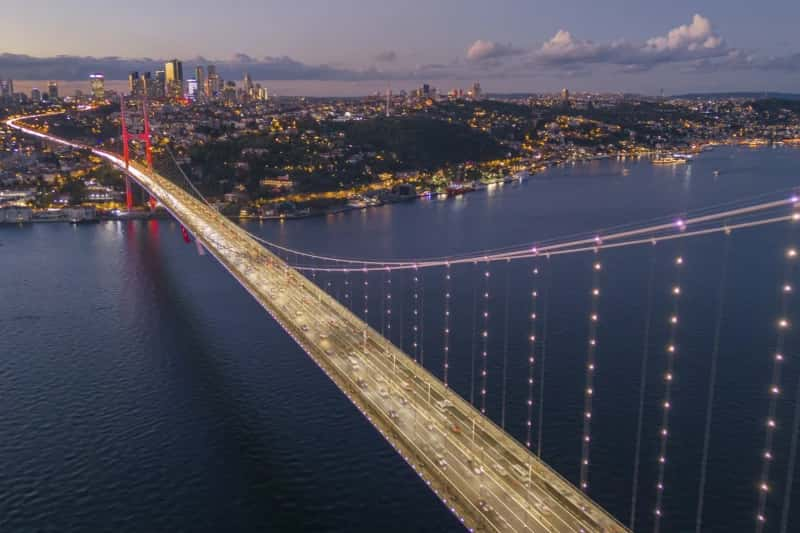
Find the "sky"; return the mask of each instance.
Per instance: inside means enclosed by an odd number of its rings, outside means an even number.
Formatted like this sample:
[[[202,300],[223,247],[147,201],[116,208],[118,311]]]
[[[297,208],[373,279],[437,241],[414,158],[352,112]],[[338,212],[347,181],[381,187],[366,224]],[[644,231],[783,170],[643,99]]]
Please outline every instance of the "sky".
[[[545,92],[567,87],[574,91],[620,91],[641,93],[750,90],[800,92],[800,3],[796,0],[675,0],[655,2],[648,0],[406,0],[389,2],[376,0],[188,0],[117,2],[90,0],[3,0],[0,21],[0,78],[85,80],[89,72],[104,72],[109,79],[124,79],[130,70],[155,70],[162,61],[174,57],[184,60],[186,75],[197,64],[216,63],[224,78],[240,80],[245,69],[255,78],[283,86],[307,87],[318,81],[320,87],[343,85],[356,92],[389,83],[397,87],[434,80],[442,90],[479,81],[486,90],[500,92]]]

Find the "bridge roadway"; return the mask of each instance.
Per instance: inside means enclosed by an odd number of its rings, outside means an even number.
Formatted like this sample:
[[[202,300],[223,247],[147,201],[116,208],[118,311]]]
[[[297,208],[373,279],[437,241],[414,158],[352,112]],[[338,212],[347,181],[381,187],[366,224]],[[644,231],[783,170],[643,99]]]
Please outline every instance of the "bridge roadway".
[[[259,244],[239,226],[165,178],[133,163],[127,172],[193,234],[288,333],[351,400],[466,527],[477,531],[586,532],[618,532],[629,531],[608,513],[436,378],[316,285]],[[17,123],[25,118],[7,121],[9,125],[28,134],[78,148],[86,148],[125,171],[124,162],[116,155],[51,136]]]

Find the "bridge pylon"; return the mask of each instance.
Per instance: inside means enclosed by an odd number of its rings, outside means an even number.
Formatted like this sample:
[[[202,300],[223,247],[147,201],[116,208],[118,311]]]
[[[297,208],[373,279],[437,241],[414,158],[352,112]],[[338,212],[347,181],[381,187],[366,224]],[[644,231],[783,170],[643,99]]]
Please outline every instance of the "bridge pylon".
[[[150,123],[149,120],[149,108],[146,96],[141,101],[141,107],[143,118],[144,130],[140,133],[129,133],[126,112],[126,101],[124,96],[120,96],[121,113],[120,118],[122,132],[123,148],[123,157],[126,169],[130,167],[130,143],[131,139],[135,139],[144,141],[146,158],[148,168],[152,173],[153,165]],[[133,206],[133,200],[132,185],[129,175],[125,177],[126,198],[126,205],[129,212]],[[151,198],[151,208],[153,203]]]

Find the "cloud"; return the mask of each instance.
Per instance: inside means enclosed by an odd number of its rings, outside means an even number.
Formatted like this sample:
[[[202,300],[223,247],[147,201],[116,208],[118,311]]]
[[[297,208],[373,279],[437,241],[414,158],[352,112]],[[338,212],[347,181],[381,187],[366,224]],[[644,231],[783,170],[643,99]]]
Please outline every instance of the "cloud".
[[[710,21],[701,15],[695,14],[690,24],[682,25],[670,30],[666,35],[654,37],[642,43],[637,43],[621,40],[609,43],[598,43],[574,38],[571,33],[565,30],[559,30],[553,37],[532,53],[532,61],[553,66],[581,64],[607,64],[620,66],[627,72],[644,71],[660,64],[694,61],[725,56],[730,52],[723,39],[714,33]]]
[[[682,25],[669,31],[666,36],[652,38],[647,41],[646,46],[650,49],[658,51],[669,50],[677,50],[684,49],[695,50],[699,48],[712,49],[719,48],[722,44],[722,39],[713,33],[710,21],[701,15],[695,14],[690,25]]]
[[[466,56],[467,60],[472,61],[481,61],[489,59],[494,59],[508,57],[524,53],[524,51],[513,47],[509,44],[505,45],[491,41],[482,40],[478,39],[472,44],[467,51]]]
[[[397,60],[397,53],[394,51],[388,50],[390,51],[384,51],[377,54],[374,58],[375,61],[385,63],[389,63],[393,62]]]

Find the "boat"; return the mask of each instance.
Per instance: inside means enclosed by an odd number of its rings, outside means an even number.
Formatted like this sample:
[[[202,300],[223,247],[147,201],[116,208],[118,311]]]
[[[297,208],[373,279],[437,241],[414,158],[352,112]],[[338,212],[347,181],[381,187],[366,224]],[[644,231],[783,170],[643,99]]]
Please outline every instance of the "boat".
[[[685,164],[689,161],[687,159],[674,157],[661,157],[652,159],[652,164],[657,165],[678,165]]]
[[[446,192],[448,197],[451,197],[461,195],[465,193],[473,191],[474,187],[470,185],[458,184],[454,183],[447,187]]]

